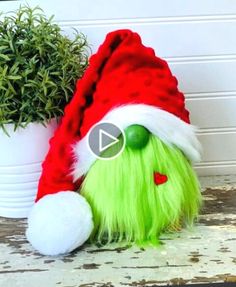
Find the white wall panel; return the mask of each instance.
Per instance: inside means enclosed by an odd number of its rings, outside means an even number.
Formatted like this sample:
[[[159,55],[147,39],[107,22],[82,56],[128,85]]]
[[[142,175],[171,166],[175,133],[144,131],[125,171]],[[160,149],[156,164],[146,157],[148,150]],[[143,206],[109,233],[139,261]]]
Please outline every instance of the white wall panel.
[[[20,4],[20,2],[18,1],[0,1],[0,11],[5,13],[6,12],[7,12],[17,9],[17,8]]]
[[[153,47],[158,55],[167,59],[173,72],[179,80],[179,87],[186,95],[186,102],[191,114],[192,123],[200,127],[199,138],[203,145],[204,150],[202,163],[196,165],[197,172],[202,175],[227,174],[236,173],[236,36],[236,2],[232,0],[200,0],[196,1],[182,0],[175,1],[169,0],[116,0],[112,1],[106,0],[87,1],[77,0],[40,0],[27,0],[31,6],[39,5],[44,9],[47,15],[55,14],[55,18],[62,27],[65,34],[72,36],[72,27],[76,28],[85,34],[94,52],[104,39],[106,33],[118,28],[130,28],[140,33],[145,45]],[[15,10],[23,1],[0,1],[0,11]]]
[[[172,71],[177,77],[179,81],[179,85],[180,89],[186,93],[207,92],[213,92],[236,91],[236,59],[231,59],[233,60],[221,61],[187,62],[177,63],[171,64]]]
[[[231,131],[224,130],[216,132],[210,131],[207,133],[202,132],[197,136],[202,144],[203,148],[202,162],[194,167],[199,175],[218,175],[235,174],[236,172],[236,128]]]
[[[200,165],[195,166],[195,169],[198,174],[202,176],[211,175],[226,175],[235,174],[236,172],[236,162],[232,162],[222,161],[223,162],[213,163],[203,163]]]
[[[199,134],[199,139],[201,142],[203,146],[203,161],[206,162],[210,162],[231,161],[236,161],[236,151],[235,153],[236,145],[236,128],[234,131],[230,132],[224,132],[222,131],[217,133],[211,132],[207,133]]]
[[[202,128],[208,129],[215,128],[236,128],[236,92],[234,96],[201,98],[199,97],[188,99],[187,97],[186,103],[189,110],[190,110],[191,122],[196,125]]]
[[[158,55],[165,58],[210,55],[210,56],[215,55],[236,54],[236,37],[231,36],[236,34],[236,16],[230,20],[224,19],[216,21],[210,21],[209,18],[205,18],[201,21],[190,21],[186,22],[181,19],[175,22],[171,22],[169,18],[164,22],[158,22],[158,18],[153,19],[131,20],[125,22],[112,20],[111,23],[93,21],[92,23],[86,24],[77,22],[65,24],[61,22],[64,32],[71,37],[74,31],[70,28],[71,25],[88,36],[88,40],[92,43],[92,47],[93,51],[96,51],[108,32],[117,29],[129,28],[141,34],[144,45],[153,47]]]
[[[234,0],[200,0],[196,1],[182,0],[175,1],[171,0],[118,0],[72,0],[68,1],[64,0],[28,0],[27,2],[33,5],[39,5],[50,15],[55,14],[57,20],[64,20],[62,21],[73,20],[115,19],[136,18],[145,18],[177,16],[211,15],[236,14],[236,6]]]

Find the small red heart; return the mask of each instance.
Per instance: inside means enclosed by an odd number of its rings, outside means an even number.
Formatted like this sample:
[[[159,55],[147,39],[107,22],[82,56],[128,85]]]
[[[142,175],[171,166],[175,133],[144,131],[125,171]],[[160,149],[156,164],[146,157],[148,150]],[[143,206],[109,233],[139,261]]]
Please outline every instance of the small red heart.
[[[165,184],[163,183],[167,182],[168,178],[167,176],[158,172],[154,172],[154,181],[156,185]]]

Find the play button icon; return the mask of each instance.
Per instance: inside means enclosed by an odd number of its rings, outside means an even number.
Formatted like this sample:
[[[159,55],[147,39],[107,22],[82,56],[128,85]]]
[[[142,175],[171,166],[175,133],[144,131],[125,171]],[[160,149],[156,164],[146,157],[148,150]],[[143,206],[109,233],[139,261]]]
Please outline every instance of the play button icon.
[[[116,157],[123,151],[125,144],[125,138],[123,130],[122,130],[117,126],[111,123],[107,122],[103,122],[97,124],[93,126],[89,133],[88,141],[89,147],[91,151],[97,158],[106,160],[115,158]]]
[[[100,129],[99,132],[99,151],[101,152],[105,150],[109,147],[119,142],[119,140],[117,138],[103,130],[104,129]]]

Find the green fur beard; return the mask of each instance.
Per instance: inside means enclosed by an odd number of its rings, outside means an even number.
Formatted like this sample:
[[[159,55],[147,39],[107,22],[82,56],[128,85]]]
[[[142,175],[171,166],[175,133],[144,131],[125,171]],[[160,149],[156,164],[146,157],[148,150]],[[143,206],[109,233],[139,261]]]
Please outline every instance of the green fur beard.
[[[184,155],[178,148],[167,145],[155,136],[151,135],[148,143],[143,149],[137,150],[125,147],[121,155],[114,159],[108,160],[97,160],[89,170],[81,187],[81,193],[88,201],[93,211],[94,228],[91,240],[102,243],[106,242],[117,241],[136,242],[140,247],[148,244],[157,245],[160,234],[165,231],[180,229],[182,225],[191,225],[198,214],[199,207],[201,203],[201,195],[198,181],[194,171],[191,165]],[[168,180],[164,184],[156,185],[154,181],[154,172],[158,172],[167,176]]]

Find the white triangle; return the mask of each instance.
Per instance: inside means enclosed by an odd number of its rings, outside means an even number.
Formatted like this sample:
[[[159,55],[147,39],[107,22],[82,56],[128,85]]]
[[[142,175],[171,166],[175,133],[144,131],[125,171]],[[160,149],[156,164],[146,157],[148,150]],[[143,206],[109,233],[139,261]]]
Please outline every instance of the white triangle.
[[[99,131],[99,152],[101,152],[105,150],[109,147],[117,143],[118,141],[119,143],[119,139],[118,139],[112,135],[108,133],[101,129]],[[114,140],[110,143],[103,146],[103,138],[104,136],[108,138]]]

